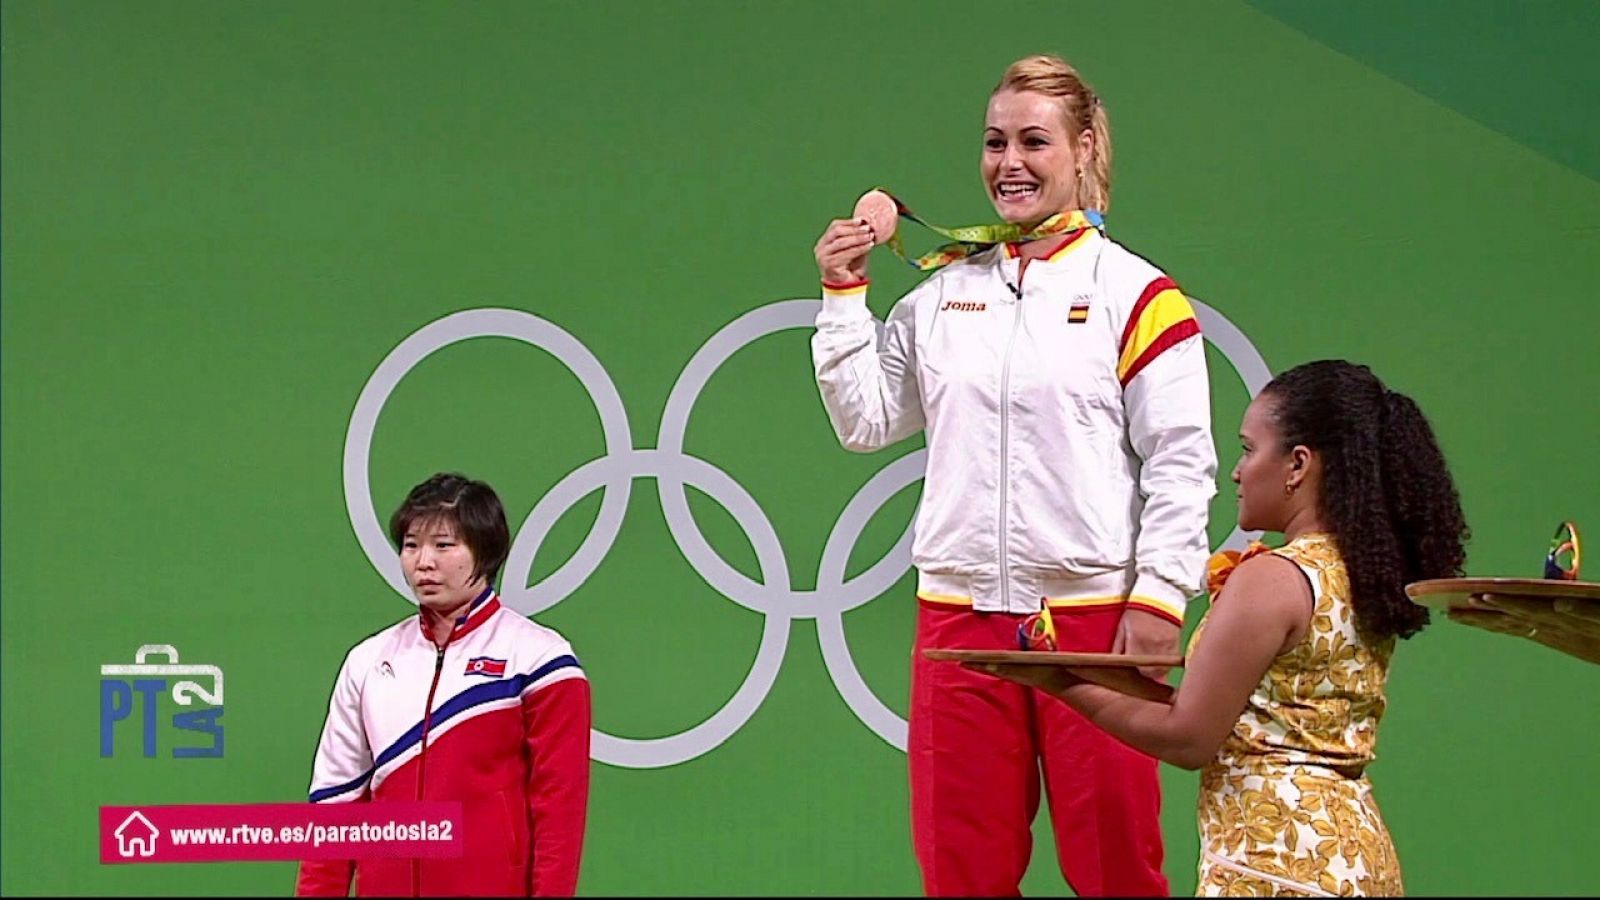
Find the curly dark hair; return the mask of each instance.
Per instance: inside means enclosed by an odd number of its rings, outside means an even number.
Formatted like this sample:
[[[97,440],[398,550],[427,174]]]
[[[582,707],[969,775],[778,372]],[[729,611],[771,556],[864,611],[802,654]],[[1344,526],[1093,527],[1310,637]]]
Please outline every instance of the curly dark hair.
[[[1403,586],[1416,580],[1460,576],[1465,559],[1464,543],[1471,537],[1449,469],[1428,421],[1411,398],[1388,389],[1367,367],[1340,360],[1322,360],[1295,367],[1274,378],[1261,393],[1275,401],[1270,412],[1282,435],[1284,450],[1301,444],[1321,455],[1323,467],[1320,513],[1332,533],[1348,572],[1357,625],[1369,639],[1408,638],[1429,624],[1428,609],[1409,600]]]

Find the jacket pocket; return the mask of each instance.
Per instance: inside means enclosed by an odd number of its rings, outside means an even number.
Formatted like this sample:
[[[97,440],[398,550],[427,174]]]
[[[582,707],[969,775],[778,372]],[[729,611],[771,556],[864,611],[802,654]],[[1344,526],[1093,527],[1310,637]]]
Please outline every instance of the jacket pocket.
[[[529,845],[530,841],[528,814],[519,792],[503,790],[497,793],[503,821],[503,840],[509,862],[515,867],[525,867],[530,861]]]

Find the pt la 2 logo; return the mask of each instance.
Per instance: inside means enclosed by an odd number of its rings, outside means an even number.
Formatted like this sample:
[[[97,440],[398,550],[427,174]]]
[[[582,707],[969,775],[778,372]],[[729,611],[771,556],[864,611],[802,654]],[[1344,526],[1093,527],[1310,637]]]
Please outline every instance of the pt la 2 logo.
[[[172,718],[172,728],[181,731],[197,732],[212,737],[210,746],[174,746],[171,755],[177,758],[222,757],[224,748],[222,718],[223,711],[224,681],[222,669],[213,665],[180,665],[177,649],[171,645],[148,644],[138,648],[134,664],[110,664],[101,666],[100,715],[100,755],[107,758],[114,755],[117,724],[133,715],[136,693],[142,697],[142,747],[145,758],[157,756],[157,710],[160,694],[167,690],[169,679],[200,676],[202,680],[174,680],[170,695],[180,707],[193,707],[197,698],[211,708],[176,712]],[[146,662],[153,657],[164,658],[165,662]],[[208,676],[212,682],[209,690],[203,682]]]

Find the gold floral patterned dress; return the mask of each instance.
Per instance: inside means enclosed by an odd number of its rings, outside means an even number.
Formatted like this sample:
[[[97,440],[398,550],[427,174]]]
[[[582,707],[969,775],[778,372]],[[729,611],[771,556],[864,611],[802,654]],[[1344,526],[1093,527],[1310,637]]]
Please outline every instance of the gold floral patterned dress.
[[[1314,614],[1303,641],[1273,661],[1215,759],[1202,770],[1198,809],[1200,849],[1198,896],[1305,896],[1402,895],[1401,867],[1363,771],[1373,758],[1377,727],[1386,705],[1384,687],[1395,638],[1369,644],[1356,629],[1347,573],[1331,535],[1309,533],[1272,552],[1298,564],[1313,587]],[[1191,653],[1205,626],[1203,619],[1189,645]]]

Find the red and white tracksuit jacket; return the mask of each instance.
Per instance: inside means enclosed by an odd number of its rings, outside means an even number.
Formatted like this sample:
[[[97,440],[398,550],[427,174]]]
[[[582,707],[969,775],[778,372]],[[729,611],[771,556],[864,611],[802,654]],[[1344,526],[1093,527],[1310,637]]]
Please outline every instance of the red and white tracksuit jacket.
[[[302,862],[295,890],[299,896],[345,896],[354,876],[357,895],[452,895],[561,896],[575,893],[587,809],[591,714],[589,684],[568,642],[557,633],[503,607],[491,588],[485,590],[458,621],[446,646],[436,647],[416,615],[363,640],[348,653],[337,677],[314,763],[310,800],[317,803],[399,800],[451,800],[462,802],[464,853],[460,858]]]

